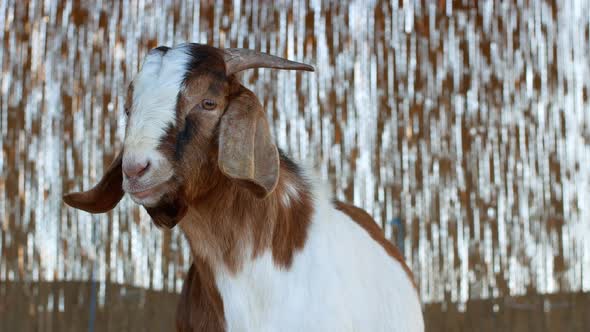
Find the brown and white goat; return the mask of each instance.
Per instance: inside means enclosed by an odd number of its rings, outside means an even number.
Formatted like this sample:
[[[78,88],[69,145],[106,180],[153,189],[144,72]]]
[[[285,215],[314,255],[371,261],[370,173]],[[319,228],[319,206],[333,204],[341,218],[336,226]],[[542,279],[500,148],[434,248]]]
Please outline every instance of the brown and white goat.
[[[245,69],[263,67],[298,70],[314,70],[311,66],[248,50],[222,49],[196,44],[183,44],[173,48],[159,47],[149,52],[139,72],[130,85],[125,108],[128,118],[123,149],[95,187],[87,192],[68,194],[64,198],[68,205],[93,213],[106,212],[113,208],[127,192],[137,204],[143,205],[157,225],[171,228],[178,224],[186,236],[192,250],[193,262],[184,285],[177,313],[177,330],[185,331],[423,331],[422,311],[411,273],[397,249],[385,239],[380,229],[366,212],[349,204],[333,201],[311,181],[307,180],[298,166],[279,151],[271,138],[265,113],[257,97],[236,80],[235,73]]]

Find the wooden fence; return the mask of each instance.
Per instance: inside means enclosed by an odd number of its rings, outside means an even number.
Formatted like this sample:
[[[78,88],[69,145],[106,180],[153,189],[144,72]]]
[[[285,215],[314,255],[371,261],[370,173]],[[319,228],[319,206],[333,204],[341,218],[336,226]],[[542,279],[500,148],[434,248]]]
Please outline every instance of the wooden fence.
[[[0,331],[63,331],[172,331],[178,295],[169,293],[115,285],[105,285],[104,291],[88,282],[65,282],[43,283],[0,282]],[[464,312],[459,312],[456,305],[431,304],[424,306],[427,331],[512,331],[516,332],[533,331],[537,332],[550,331],[590,331],[590,293],[574,293],[572,294],[535,295],[487,300],[474,300],[467,303]]]

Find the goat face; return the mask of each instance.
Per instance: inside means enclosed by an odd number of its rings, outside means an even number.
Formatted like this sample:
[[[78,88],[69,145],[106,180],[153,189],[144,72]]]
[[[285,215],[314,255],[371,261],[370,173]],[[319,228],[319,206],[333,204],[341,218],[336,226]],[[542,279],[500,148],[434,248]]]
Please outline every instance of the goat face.
[[[278,152],[271,139],[265,114],[256,96],[240,84],[233,74],[247,68],[265,67],[285,69],[313,70],[312,67],[249,50],[221,49],[199,44],[183,44],[173,48],[159,47],[149,52],[140,70],[129,86],[125,108],[128,119],[123,149],[97,185],[89,191],[67,195],[63,198],[71,206],[95,213],[104,212],[114,208],[126,191],[135,202],[144,206],[157,225],[174,226],[186,212],[187,204],[203,195],[215,184],[213,180],[218,173],[248,188],[254,195],[263,198],[273,191],[278,179]]]
[[[158,48],[149,53],[140,71],[134,79],[128,91],[126,110],[128,120],[122,160],[123,188],[135,202],[149,208],[158,206],[170,195],[175,195],[184,182],[194,178],[207,166],[209,149],[211,145],[213,133],[229,101],[230,85],[225,69],[223,58],[215,48],[200,46],[187,46],[172,49]],[[183,167],[183,162],[188,163],[187,167]]]

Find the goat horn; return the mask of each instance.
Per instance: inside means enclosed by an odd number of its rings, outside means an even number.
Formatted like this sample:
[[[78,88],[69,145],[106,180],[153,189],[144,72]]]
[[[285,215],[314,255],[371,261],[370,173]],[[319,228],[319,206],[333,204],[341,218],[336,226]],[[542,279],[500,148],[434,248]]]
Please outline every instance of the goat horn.
[[[228,74],[233,74],[247,69],[260,68],[270,68],[290,70],[297,70],[314,71],[314,67],[306,64],[292,61],[282,58],[253,50],[234,48],[224,49],[224,59],[226,63]]]

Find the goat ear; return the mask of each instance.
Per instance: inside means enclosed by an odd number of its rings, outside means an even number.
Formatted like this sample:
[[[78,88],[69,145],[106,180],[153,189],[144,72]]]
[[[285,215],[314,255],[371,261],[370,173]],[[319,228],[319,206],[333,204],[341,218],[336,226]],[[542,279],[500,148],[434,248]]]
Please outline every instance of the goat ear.
[[[122,198],[124,194],[122,187],[122,152],[120,152],[111,164],[97,185],[88,191],[66,194],[63,198],[66,204],[72,207],[92,213],[101,213],[109,211],[115,207]]]
[[[218,166],[225,175],[235,180],[252,191],[258,198],[263,198],[269,195],[274,189],[278,181],[279,171],[279,160],[278,149],[272,141],[266,116],[258,99],[253,92],[242,87],[241,93],[231,99],[225,113],[221,119],[219,135],[219,145]]]

